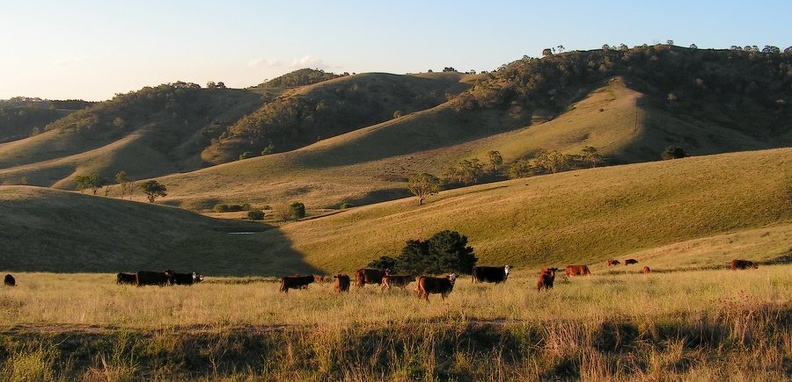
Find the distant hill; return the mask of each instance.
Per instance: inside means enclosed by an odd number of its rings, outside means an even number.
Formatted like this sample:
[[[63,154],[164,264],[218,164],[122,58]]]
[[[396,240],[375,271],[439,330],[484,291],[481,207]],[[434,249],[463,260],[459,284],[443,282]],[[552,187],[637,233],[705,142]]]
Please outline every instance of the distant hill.
[[[45,100],[38,98],[16,97],[8,100],[0,100],[0,143],[22,139],[42,132],[46,125],[66,116],[75,111],[88,107],[94,103],[80,100]]]
[[[774,50],[734,49],[722,50],[687,48],[659,44],[650,46],[612,47],[589,51],[573,51],[536,58],[523,57],[492,72],[470,75],[453,72],[398,75],[375,73],[342,76],[306,69],[243,90],[218,88],[202,89],[196,84],[174,83],[122,95],[50,123],[40,135],[0,145],[0,184],[29,184],[72,189],[74,176],[95,172],[109,179],[121,169],[135,179],[158,177],[170,183],[171,203],[190,208],[203,208],[223,199],[277,204],[296,197],[322,209],[346,203],[365,204],[404,196],[404,181],[413,172],[424,171],[442,175],[462,160],[484,162],[489,151],[496,150],[504,155],[503,171],[546,150],[574,156],[588,145],[604,156],[604,165],[656,161],[667,146],[679,146],[692,156],[792,146],[792,112],[787,103],[792,102],[791,54]]]

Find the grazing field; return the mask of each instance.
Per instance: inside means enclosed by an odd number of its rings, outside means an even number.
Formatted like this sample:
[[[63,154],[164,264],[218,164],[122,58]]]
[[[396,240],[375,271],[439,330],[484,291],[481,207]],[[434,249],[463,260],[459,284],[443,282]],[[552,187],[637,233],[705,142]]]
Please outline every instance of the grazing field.
[[[536,270],[516,270],[506,284],[472,284],[469,276],[462,276],[445,302],[433,294],[429,303],[416,299],[413,282],[406,290],[383,291],[372,285],[337,296],[330,282],[283,294],[275,279],[210,278],[192,287],[137,287],[116,285],[113,274],[15,273],[18,286],[0,289],[0,353],[5,361],[0,367],[0,380],[397,380],[618,380],[782,380],[792,377],[792,265],[762,265],[756,270],[734,271],[723,269],[639,273],[639,266],[622,273],[595,272],[591,277],[556,278],[555,288],[548,292],[536,292]]]

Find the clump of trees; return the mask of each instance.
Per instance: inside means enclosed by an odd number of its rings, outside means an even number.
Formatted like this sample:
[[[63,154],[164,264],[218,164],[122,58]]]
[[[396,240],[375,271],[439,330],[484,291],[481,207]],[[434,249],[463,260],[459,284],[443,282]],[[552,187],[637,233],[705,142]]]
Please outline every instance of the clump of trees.
[[[468,238],[455,231],[445,230],[436,233],[427,240],[408,240],[397,258],[383,256],[369,263],[368,266],[384,269],[391,269],[392,272],[407,273],[415,275],[426,274],[459,273],[470,274],[478,259],[475,255],[472,247],[468,246]]]

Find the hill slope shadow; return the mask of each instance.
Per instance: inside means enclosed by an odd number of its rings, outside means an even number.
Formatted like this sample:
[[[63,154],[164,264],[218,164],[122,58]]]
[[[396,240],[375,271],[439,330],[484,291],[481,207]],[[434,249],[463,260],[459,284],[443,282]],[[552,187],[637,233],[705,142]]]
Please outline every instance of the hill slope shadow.
[[[217,220],[176,208],[97,197],[34,187],[0,187],[0,245],[4,249],[0,254],[0,269],[18,272],[133,272],[139,270],[171,269],[181,272],[194,271],[213,276],[279,276],[296,273],[321,273],[317,269],[304,262],[301,254],[295,251],[276,228],[254,222]]]

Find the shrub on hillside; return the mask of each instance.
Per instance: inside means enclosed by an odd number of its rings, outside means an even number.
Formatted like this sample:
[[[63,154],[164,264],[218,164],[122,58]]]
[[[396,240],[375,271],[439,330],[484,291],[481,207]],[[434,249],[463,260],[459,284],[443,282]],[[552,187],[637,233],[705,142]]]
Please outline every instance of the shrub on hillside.
[[[299,202],[294,202],[289,205],[289,213],[290,217],[296,220],[305,217],[306,215],[305,207],[303,203]]]
[[[247,215],[249,220],[263,220],[265,215],[265,213],[261,210],[250,210]]]

